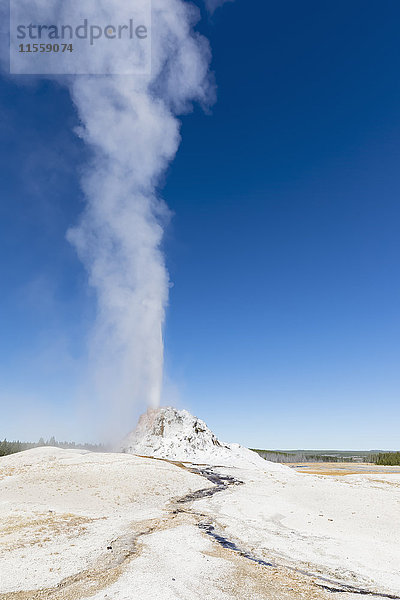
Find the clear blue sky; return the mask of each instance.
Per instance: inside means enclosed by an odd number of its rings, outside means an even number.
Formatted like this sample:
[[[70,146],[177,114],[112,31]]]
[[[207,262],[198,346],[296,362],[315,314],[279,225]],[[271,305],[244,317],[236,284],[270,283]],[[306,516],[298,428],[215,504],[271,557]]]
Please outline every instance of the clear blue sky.
[[[163,195],[175,214],[164,243],[172,282],[166,332],[167,398],[201,416],[223,439],[266,448],[399,448],[400,392],[400,36],[400,5],[397,0],[333,2],[287,0],[277,3],[236,0],[203,21],[201,29],[211,40],[219,99],[208,115],[199,110],[183,118],[183,143],[166,177]],[[0,80],[1,139],[0,268],[0,437],[83,436],[71,406],[75,383],[84,364],[86,333],[93,318],[93,299],[83,269],[65,238],[66,229],[77,220],[84,203],[79,186],[80,167],[87,159],[86,150],[73,132],[77,119],[67,91],[53,82],[39,81],[22,86],[18,80]]]

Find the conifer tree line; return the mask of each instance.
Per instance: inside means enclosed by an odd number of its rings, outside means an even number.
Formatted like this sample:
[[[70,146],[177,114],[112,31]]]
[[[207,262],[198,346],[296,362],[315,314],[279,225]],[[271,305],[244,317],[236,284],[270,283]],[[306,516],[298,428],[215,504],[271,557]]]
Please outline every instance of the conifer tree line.
[[[5,439],[0,442],[0,456],[4,456],[20,452],[26,450],[38,447],[47,447],[45,446],[56,447],[66,449],[83,449],[96,452],[106,451],[106,447],[101,444],[90,444],[86,443],[82,444],[78,444],[74,442],[58,442],[53,435],[49,440],[46,441],[42,438],[36,443],[16,441],[9,441]]]
[[[372,456],[372,460],[375,464],[380,465],[393,466],[400,465],[400,452],[388,452],[386,453],[379,453]]]
[[[105,452],[111,450],[102,444],[77,443],[64,441],[59,443],[53,436],[46,441],[41,437],[37,443],[5,440],[0,441],[0,457],[5,456],[38,447],[56,447],[64,449],[82,449],[94,452]],[[310,454],[303,452],[290,452],[259,450],[253,450],[268,461],[283,463],[310,462],[354,462],[354,457],[338,456],[319,454]],[[362,461],[385,466],[395,466],[400,465],[400,452],[382,452],[374,454],[367,452]]]
[[[400,452],[379,452],[369,451],[353,453],[349,452],[337,452],[336,455],[321,452],[317,453],[302,451],[293,451],[289,452],[264,450],[254,449],[261,457],[268,461],[279,463],[288,463],[290,464],[304,462],[304,463],[323,462],[335,463],[352,462],[362,462],[385,466],[393,466],[400,465]]]

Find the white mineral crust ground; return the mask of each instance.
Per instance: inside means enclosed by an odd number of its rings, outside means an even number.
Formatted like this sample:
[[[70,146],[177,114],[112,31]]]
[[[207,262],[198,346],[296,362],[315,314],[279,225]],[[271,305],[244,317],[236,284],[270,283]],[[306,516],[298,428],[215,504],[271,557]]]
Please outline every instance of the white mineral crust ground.
[[[357,599],[368,596],[361,590],[373,592],[379,597],[400,597],[400,474],[370,474],[337,476],[307,475],[263,460],[253,453],[237,445],[221,444],[204,424],[184,411],[161,409],[145,416],[135,433],[123,442],[124,453],[97,454],[84,451],[38,448],[0,459],[0,600],[70,600],[89,598],[96,600],[219,600],[238,599],[243,600],[317,598]],[[179,504],[178,499],[199,490],[215,490],[215,483],[188,469],[191,463],[207,463],[214,474],[228,475],[242,482],[211,495],[189,499]],[[274,563],[272,567],[258,564],[231,548],[225,548],[198,525],[211,525],[215,531],[251,557]],[[329,591],[320,586],[335,587],[335,583],[352,585],[359,593]],[[186,463],[171,463],[170,458]],[[142,457],[150,453],[157,458]]]

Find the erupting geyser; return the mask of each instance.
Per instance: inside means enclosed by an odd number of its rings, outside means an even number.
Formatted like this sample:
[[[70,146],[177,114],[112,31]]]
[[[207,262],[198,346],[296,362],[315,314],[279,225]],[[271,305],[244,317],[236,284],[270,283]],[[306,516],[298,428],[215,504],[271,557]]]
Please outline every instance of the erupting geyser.
[[[115,39],[93,46],[89,43],[80,47],[76,73],[92,73],[85,75],[52,75],[51,53],[40,53],[40,72],[68,87],[79,124],[74,130],[90,149],[90,160],[81,168],[81,184],[86,203],[79,220],[66,234],[87,271],[89,284],[95,293],[96,312],[88,337],[87,374],[83,376],[81,397],[90,427],[113,439],[119,439],[125,423],[134,417],[137,406],[144,404],[153,408],[159,406],[162,393],[163,369],[163,328],[170,284],[163,251],[164,229],[170,213],[159,194],[165,174],[180,145],[180,115],[190,112],[194,102],[207,107],[214,99],[214,84],[209,69],[211,55],[208,41],[194,29],[202,14],[195,5],[182,0],[151,0],[151,60],[144,70],[132,75],[122,74],[146,51],[136,52],[130,45],[127,57]],[[13,4],[15,23],[37,23],[45,17],[47,23],[79,23],[85,21],[108,24],[129,23],[135,4],[121,0],[68,2],[64,0],[19,0]],[[147,0],[142,0],[136,4],[148,6]],[[1,13],[5,22],[9,15]]]
[[[203,421],[192,415],[186,410],[178,410],[172,407],[164,407],[156,409],[148,409],[146,413],[141,416],[135,430],[126,437],[121,446],[123,452],[140,455],[200,464],[222,465],[246,467],[252,466],[265,467],[266,462],[255,453],[237,444],[229,444],[221,442]]]

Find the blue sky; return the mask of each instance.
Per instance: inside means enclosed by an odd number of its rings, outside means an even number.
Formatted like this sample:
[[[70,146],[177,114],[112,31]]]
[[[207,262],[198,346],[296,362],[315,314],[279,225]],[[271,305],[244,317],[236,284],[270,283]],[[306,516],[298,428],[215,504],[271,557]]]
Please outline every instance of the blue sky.
[[[207,115],[199,108],[183,118],[181,147],[167,174],[162,193],[175,215],[166,234],[165,249],[172,282],[166,330],[166,399],[199,415],[224,439],[264,448],[399,448],[400,386],[399,240],[400,194],[400,78],[399,37],[400,7],[398,2],[262,2],[235,0],[204,19],[199,29],[210,38],[219,100]],[[78,177],[89,155],[73,131],[78,122],[67,90],[54,83],[39,80],[23,86],[19,80],[0,80],[1,139],[0,268],[0,400],[2,407],[0,437],[34,438],[53,435],[78,439],[84,437],[74,396],[75,385],[84,369],[86,336],[94,315],[94,298],[87,286],[86,275],[64,233],[76,221],[84,205]]]

